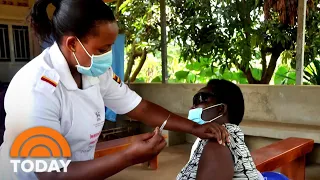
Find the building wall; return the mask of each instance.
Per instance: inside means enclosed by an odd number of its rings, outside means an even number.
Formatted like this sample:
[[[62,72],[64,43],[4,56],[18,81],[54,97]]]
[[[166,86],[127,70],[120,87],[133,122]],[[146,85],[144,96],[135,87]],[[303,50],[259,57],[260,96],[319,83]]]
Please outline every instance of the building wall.
[[[280,86],[258,85],[239,85],[244,95],[245,103],[245,115],[241,127],[245,134],[249,147],[255,149],[269,144],[277,140],[292,137],[297,137],[314,139],[316,143],[320,143],[320,93],[320,87],[316,86]],[[176,113],[186,117],[189,109],[192,104],[192,97],[204,85],[200,84],[131,84],[131,88],[133,89],[144,98],[160,105]],[[169,132],[169,142],[178,142],[171,145],[178,144],[185,141],[191,143],[195,140],[195,136],[189,135],[181,136],[181,133]],[[318,144],[311,156],[313,162],[320,163],[320,150]]]
[[[244,95],[245,103],[245,112],[244,121],[251,121],[265,122],[278,123],[290,123],[295,124],[320,126],[320,115],[319,111],[320,105],[320,87],[316,86],[280,86],[258,85],[239,85]],[[204,85],[200,84],[132,84],[131,87],[148,100],[155,102],[169,109],[174,112],[187,115],[189,109],[192,105],[192,97]]]
[[[4,5],[0,4],[0,24],[26,25],[30,25],[29,24],[27,20],[27,17],[31,9],[32,4],[36,1],[34,0],[29,0],[29,7],[22,7],[11,5]],[[27,63],[28,62],[0,62],[0,81],[5,82],[10,82],[10,81],[17,71]],[[41,50],[40,48],[40,44],[32,31],[30,31],[31,41],[31,58],[35,57],[40,54]],[[55,8],[51,5],[47,8],[49,15],[50,18],[52,16],[54,9]]]

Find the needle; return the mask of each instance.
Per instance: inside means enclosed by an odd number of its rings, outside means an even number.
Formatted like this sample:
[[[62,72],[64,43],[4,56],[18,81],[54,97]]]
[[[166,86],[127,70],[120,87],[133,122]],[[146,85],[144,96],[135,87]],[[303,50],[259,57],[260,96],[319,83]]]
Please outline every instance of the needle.
[[[161,126],[160,129],[160,133],[162,133],[162,131],[164,128],[167,122],[171,115],[170,113],[168,117]]]
[[[167,121],[166,119],[160,128],[160,132],[162,132],[162,131],[165,126],[167,122]]]

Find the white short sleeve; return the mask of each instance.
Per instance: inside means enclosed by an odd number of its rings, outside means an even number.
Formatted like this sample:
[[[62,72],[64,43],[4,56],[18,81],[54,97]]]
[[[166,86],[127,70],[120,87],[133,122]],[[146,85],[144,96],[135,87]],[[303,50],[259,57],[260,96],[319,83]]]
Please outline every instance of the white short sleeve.
[[[142,99],[137,93],[133,91],[115,75],[112,69],[110,68],[104,75],[100,77],[100,81],[101,91],[105,105],[105,106],[109,108],[113,111],[118,114],[125,114],[129,112],[135,108],[140,103]]]
[[[23,127],[29,128],[37,126],[43,126],[48,127],[60,132],[61,125],[60,124],[60,112],[61,102],[57,96],[57,92],[54,92],[56,88],[48,83],[40,79],[40,76],[33,85],[28,84],[28,85],[24,87],[16,81],[12,82],[9,87],[5,99],[5,109],[7,113],[6,124],[8,126],[17,126],[17,123]]]
[[[9,148],[17,136],[29,128],[41,126],[47,127],[55,130],[61,133],[60,114],[60,104],[61,104],[56,92],[54,92],[55,87],[46,86],[47,82],[43,81],[39,78],[35,84],[29,83],[24,85],[19,83],[15,80],[11,83],[7,91],[5,99],[6,121],[6,129],[5,136],[6,144]],[[46,161],[51,162],[52,158],[40,158]],[[67,160],[64,158],[57,158],[60,160]]]

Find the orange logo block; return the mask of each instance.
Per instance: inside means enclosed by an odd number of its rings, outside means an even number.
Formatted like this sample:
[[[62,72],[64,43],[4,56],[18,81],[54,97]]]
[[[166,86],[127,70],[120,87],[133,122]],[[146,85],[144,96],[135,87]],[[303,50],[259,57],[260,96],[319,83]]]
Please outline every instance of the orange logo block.
[[[64,137],[58,132],[50,128],[44,127],[35,127],[27,130],[21,133],[15,140],[12,145],[10,152],[10,156],[13,158],[18,158],[10,160],[10,163],[14,164],[14,172],[18,172],[17,171],[19,163],[21,165],[21,169],[25,172],[33,172],[31,171],[40,172],[50,172],[55,171],[60,172],[60,167],[62,166],[64,172],[67,172],[67,168],[71,161],[72,160],[61,160],[53,159],[49,162],[40,158],[67,158],[71,157],[71,152],[70,147],[68,143]],[[27,158],[27,157],[35,160],[35,163],[29,159],[21,160],[19,158]]]
[[[12,157],[32,157],[36,158],[51,157],[71,157],[71,151],[68,143],[62,135],[58,132],[50,128],[44,127],[35,127],[27,130],[20,134],[15,140],[11,148],[10,155]]]

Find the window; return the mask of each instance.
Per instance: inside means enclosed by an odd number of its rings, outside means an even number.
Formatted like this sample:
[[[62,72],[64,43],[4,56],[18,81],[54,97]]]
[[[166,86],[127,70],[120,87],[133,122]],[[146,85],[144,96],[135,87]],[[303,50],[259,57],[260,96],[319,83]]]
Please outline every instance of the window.
[[[29,28],[28,26],[24,26],[0,24],[0,62],[25,62],[30,61],[31,57],[30,41]]]
[[[0,23],[0,61],[11,61],[10,56],[10,49],[9,40],[8,25],[1,25]]]
[[[29,36],[28,27],[26,26],[12,26],[13,36],[14,49],[15,61],[29,61],[30,59],[30,51]]]
[[[29,5],[29,4],[28,0],[1,0],[0,3],[1,6],[2,4],[5,5],[19,6],[28,7]]]

